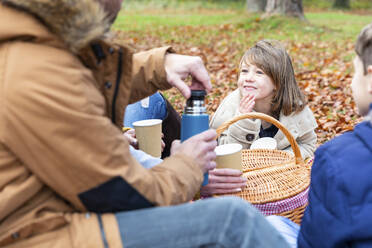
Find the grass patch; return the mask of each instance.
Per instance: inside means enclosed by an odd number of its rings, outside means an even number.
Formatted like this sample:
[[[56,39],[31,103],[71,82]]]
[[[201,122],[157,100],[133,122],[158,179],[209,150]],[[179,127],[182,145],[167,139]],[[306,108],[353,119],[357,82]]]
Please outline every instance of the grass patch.
[[[191,25],[191,26],[206,25],[218,25],[228,23],[238,23],[241,16],[233,12],[222,12],[218,14],[206,11],[199,13],[194,14],[192,13],[186,13],[175,10],[176,11],[170,11],[159,13],[157,11],[153,12],[140,13],[124,12],[118,18],[115,23],[115,27],[121,30],[146,30],[152,28],[157,28],[163,26],[169,27]]]
[[[334,0],[325,1],[323,0],[303,0],[303,3],[305,10],[308,9],[315,9],[328,10],[332,9],[334,1]],[[351,0],[350,2],[350,6],[352,10],[355,10],[372,8],[372,2],[369,0]]]
[[[323,24],[327,22],[327,27],[333,30],[330,35],[336,35],[335,39],[336,38],[355,38],[359,33],[362,27],[363,27],[372,21],[371,16],[365,15],[360,15],[351,13],[343,12],[320,12],[316,13],[307,13],[306,16],[310,22],[317,26],[325,25]]]
[[[185,10],[206,9],[228,9],[241,10],[245,9],[245,0],[125,0],[123,7],[127,10],[133,11],[137,11],[160,9],[164,10],[167,9],[181,9]],[[321,0],[303,0],[303,4],[305,11],[312,10],[332,10],[334,0],[327,1]],[[372,2],[369,0],[350,0],[351,10],[361,10],[372,9]]]
[[[196,0],[188,0],[184,1],[176,0],[126,0],[123,5],[124,9],[133,11],[134,10],[138,11],[152,9],[150,10],[159,9],[180,9],[184,10],[205,9],[241,9],[245,7],[245,2],[240,0],[213,0],[215,1],[207,0],[198,1]]]
[[[371,22],[370,16],[360,15],[344,12],[309,12],[304,14],[309,22],[301,22],[296,19],[277,16],[262,19],[258,14],[249,14],[242,11],[221,10],[217,11],[204,10],[189,12],[179,10],[156,11],[158,10],[146,11],[143,13],[123,10],[115,23],[114,28],[124,31],[129,31],[138,32],[144,34],[152,34],[159,35],[168,40],[177,32],[177,28],[183,28],[188,27],[192,28],[201,27],[202,32],[197,32],[187,41],[197,44],[204,41],[208,41],[208,36],[218,34],[221,30],[220,26],[227,25],[233,25],[229,30],[238,42],[245,42],[247,36],[251,39],[256,40],[264,38],[283,40],[306,41],[316,40],[335,41],[342,39],[355,39],[361,28]],[[177,40],[182,42],[182,34]]]

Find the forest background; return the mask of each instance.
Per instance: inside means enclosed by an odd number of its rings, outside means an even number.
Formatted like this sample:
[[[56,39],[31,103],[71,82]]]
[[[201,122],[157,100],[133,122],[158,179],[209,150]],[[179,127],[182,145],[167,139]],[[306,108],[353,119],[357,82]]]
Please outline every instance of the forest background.
[[[272,15],[247,11],[247,1],[241,0],[124,0],[123,7],[114,25],[114,29],[117,34],[116,38],[119,43],[130,44],[136,52],[160,46],[171,45],[178,53],[201,56],[210,74],[214,90],[207,96],[207,105],[208,113],[212,115],[224,97],[236,88],[239,61],[244,52],[256,42],[262,39],[275,39],[282,42],[292,58],[298,82],[306,96],[319,125],[317,132],[319,144],[323,143],[333,137],[346,131],[353,129],[354,125],[361,121],[361,117],[357,114],[350,87],[353,70],[352,61],[354,54],[354,45],[356,38],[362,27],[372,22],[372,0],[358,0],[340,1],[349,3],[347,7],[334,8],[335,0],[302,0],[304,20],[280,15]],[[176,89],[163,92],[180,114],[186,101]]]

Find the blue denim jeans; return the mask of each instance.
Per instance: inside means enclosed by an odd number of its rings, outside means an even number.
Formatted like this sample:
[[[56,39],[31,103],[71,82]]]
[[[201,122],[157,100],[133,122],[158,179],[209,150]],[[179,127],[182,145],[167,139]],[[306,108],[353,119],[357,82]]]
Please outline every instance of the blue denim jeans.
[[[300,227],[299,225],[284,217],[280,216],[276,216],[272,215],[274,216],[267,216],[266,218],[272,226],[274,226],[277,231],[281,234],[290,245],[291,248],[296,248],[297,246],[297,238],[299,233]]]
[[[215,199],[202,200],[192,203],[188,203],[176,206],[166,207],[158,207],[119,213],[116,215],[124,247],[129,248],[164,248],[229,247],[233,248],[246,247],[288,248],[289,246],[282,236],[272,227],[260,213],[247,202],[235,197],[223,197]]]
[[[158,92],[142,100],[129,105],[126,107],[124,121],[124,126],[133,128],[133,122],[148,119],[159,119],[163,120],[166,118],[167,114],[166,102],[159,92]]]

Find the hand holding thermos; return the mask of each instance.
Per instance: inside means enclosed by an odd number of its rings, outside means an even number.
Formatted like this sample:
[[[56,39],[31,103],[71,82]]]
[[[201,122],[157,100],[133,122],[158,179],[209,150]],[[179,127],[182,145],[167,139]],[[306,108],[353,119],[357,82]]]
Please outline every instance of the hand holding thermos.
[[[205,173],[215,167],[215,154],[214,149],[217,145],[215,138],[217,133],[213,130],[205,131],[209,129],[209,117],[206,113],[204,102],[206,91],[210,91],[212,87],[208,73],[200,57],[180,55],[176,54],[168,53],[165,58],[165,69],[167,76],[167,80],[169,84],[179,89],[182,94],[188,99],[182,119],[181,124],[181,140],[182,144],[172,144],[171,154],[179,152],[194,158],[195,161]],[[190,75],[192,78],[192,83],[190,87],[183,81]],[[203,186],[208,183],[208,174],[206,173],[204,176]]]

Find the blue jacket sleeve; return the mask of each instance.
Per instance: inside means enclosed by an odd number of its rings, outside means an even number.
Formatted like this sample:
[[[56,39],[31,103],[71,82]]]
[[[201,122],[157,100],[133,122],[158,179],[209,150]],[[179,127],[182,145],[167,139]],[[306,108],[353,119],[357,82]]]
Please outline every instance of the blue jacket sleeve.
[[[316,154],[311,174],[312,178],[309,195],[309,204],[305,212],[302,223],[298,239],[298,247],[347,247],[351,238],[350,231],[351,221],[347,199],[346,189],[342,175],[341,168],[335,164],[335,159],[328,154],[326,149],[319,148]]]

